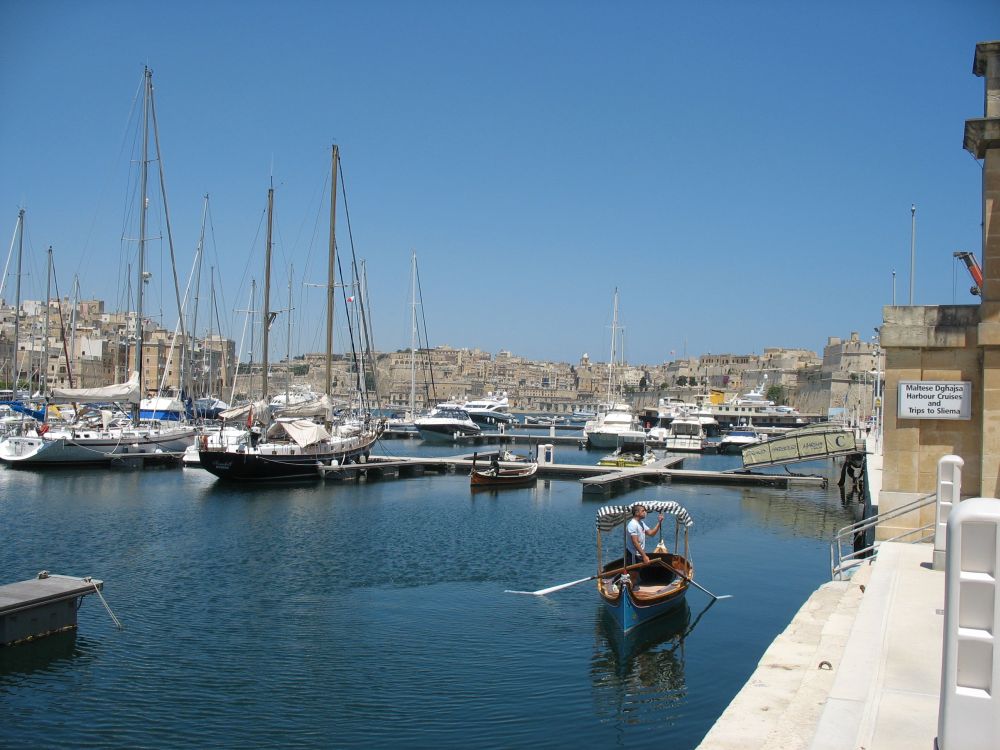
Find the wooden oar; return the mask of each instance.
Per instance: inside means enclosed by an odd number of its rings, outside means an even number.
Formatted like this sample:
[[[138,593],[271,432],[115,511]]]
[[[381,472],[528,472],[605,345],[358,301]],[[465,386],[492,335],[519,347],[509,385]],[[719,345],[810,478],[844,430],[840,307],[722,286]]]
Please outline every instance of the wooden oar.
[[[655,561],[666,567],[677,575],[704,592],[715,600],[733,598],[733,595],[716,595],[698,583],[693,579],[683,574],[661,558],[657,558]]]
[[[509,593],[529,595],[541,596],[599,578],[609,577],[651,564],[657,560],[651,560],[648,562],[638,563],[628,566],[594,575],[589,577],[543,589],[535,591],[525,591],[505,590],[505,593]]]

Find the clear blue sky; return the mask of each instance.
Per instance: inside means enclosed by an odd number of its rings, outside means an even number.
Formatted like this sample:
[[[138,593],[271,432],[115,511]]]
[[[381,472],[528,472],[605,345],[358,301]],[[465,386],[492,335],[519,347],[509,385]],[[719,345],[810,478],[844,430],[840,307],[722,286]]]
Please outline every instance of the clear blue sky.
[[[0,231],[5,259],[19,207],[27,210],[25,298],[44,296],[44,250],[53,245],[61,293],[78,273],[83,296],[118,304],[129,245],[123,245],[132,149],[131,110],[147,63],[153,71],[167,192],[181,279],[186,279],[198,237],[204,193],[212,194],[207,262],[221,270],[220,307],[238,341],[251,276],[263,278],[262,216],[271,175],[277,191],[273,307],[287,307],[288,264],[294,264],[294,351],[322,351],[322,291],[302,284],[324,282],[328,199],[323,197],[332,142],[341,148],[355,250],[367,263],[377,347],[385,351],[409,346],[409,257],[417,252],[430,342],[567,361],[608,358],[613,289],[619,287],[628,361],[658,363],[683,353],[760,352],[766,345],[821,349],[828,335],[872,334],[891,298],[894,268],[898,303],[909,300],[910,204],[917,204],[917,304],[972,303],[966,273],[951,257],[956,249],[981,250],[981,166],[962,149],[963,120],[983,115],[983,81],[971,73],[975,42],[1000,38],[1000,3],[983,2],[434,2],[57,2],[6,0],[0,5],[4,42],[0,50]],[[151,244],[151,307],[172,328],[176,313],[159,242]],[[285,321],[278,318],[274,347],[284,353]],[[350,249],[343,213],[338,219],[340,249]]]

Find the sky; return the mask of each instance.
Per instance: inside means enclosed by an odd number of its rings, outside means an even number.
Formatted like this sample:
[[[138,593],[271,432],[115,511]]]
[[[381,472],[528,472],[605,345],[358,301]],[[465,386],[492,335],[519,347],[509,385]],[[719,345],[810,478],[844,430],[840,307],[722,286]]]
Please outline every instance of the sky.
[[[962,149],[964,120],[983,116],[983,80],[971,73],[976,42],[1000,38],[1000,5],[993,0],[952,2],[626,2],[566,1],[154,2],[0,1],[0,236],[6,261],[20,208],[25,210],[22,299],[44,299],[47,249],[53,247],[56,285],[65,298],[77,278],[82,299],[105,299],[109,309],[125,308],[135,269],[140,91],[145,66],[153,71],[158,138],[178,279],[187,286],[209,194],[197,333],[205,334],[212,273],[222,329],[249,352],[250,279],[264,282],[264,219],[269,185],[275,189],[271,309],[282,309],[271,330],[272,356],[323,351],[331,144],[339,145],[345,192],[338,196],[337,241],[340,258],[364,260],[375,347],[386,352],[411,346],[411,254],[416,254],[427,342],[557,361],[608,360],[615,289],[627,362],[652,364],[705,353],[761,353],[766,346],[821,350],[829,336],[871,338],[887,304],[910,302],[911,237],[915,248],[914,304],[975,304],[966,270],[953,259],[954,250],[981,251],[982,165]],[[150,182],[147,313],[173,329],[177,310],[155,161]],[[12,302],[15,277],[11,260],[3,297]],[[347,330],[340,325],[336,349],[347,346]]]

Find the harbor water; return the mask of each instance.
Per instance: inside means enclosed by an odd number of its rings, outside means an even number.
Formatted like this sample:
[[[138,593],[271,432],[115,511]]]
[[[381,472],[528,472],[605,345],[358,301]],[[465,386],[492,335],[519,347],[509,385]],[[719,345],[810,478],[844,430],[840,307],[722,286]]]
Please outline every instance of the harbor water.
[[[505,589],[535,590],[595,573],[595,513],[603,502],[583,496],[578,481],[539,481],[535,487],[471,493],[467,475],[446,475],[368,483],[322,483],[249,487],[226,485],[200,469],[18,471],[0,469],[0,569],[5,583],[31,578],[41,570],[104,579],[106,600],[125,627],[118,632],[96,596],[83,601],[78,631],[0,650],[0,734],[3,746],[132,747],[669,747],[675,750],[695,747],[753,670],[765,649],[814,589],[829,578],[829,539],[853,518],[832,481],[829,490],[655,485],[610,499],[617,503],[646,499],[676,499],[693,514],[691,550],[699,582],[715,593],[735,596],[718,602],[690,588],[687,609],[622,639],[604,612],[592,581],[543,597],[506,594]],[[726,455],[689,458],[687,468],[730,468],[740,460]],[[386,453],[417,456],[428,450],[417,439],[384,443]],[[556,450],[559,462],[595,463],[602,454],[568,448]],[[839,467],[826,461],[795,468],[836,478]]]

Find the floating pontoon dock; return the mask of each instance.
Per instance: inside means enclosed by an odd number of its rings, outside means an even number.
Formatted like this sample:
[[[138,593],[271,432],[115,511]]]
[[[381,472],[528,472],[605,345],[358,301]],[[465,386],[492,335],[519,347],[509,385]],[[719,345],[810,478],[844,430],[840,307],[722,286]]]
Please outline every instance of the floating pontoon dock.
[[[610,495],[637,486],[675,481],[779,487],[800,486],[824,486],[827,480],[822,477],[787,474],[755,474],[744,470],[726,471],[698,471],[681,469],[685,455],[670,454],[644,466],[623,468],[573,464],[539,463],[537,476],[541,478],[579,479],[585,494]],[[389,458],[372,456],[366,463],[319,467],[320,475],[326,479],[377,481],[383,479],[418,477],[428,472],[451,473],[461,470],[471,470],[473,459],[470,454],[450,457],[424,458],[405,457]],[[479,465],[486,466],[497,452],[479,453],[477,459]],[[514,469],[522,463],[500,461],[502,467]]]
[[[37,578],[0,586],[0,646],[7,646],[77,627],[77,612],[83,596],[97,592],[103,587],[103,582],[89,577],[83,578],[51,574],[42,571]]]

